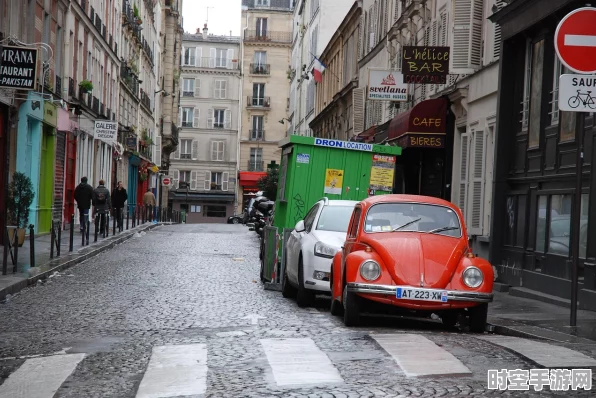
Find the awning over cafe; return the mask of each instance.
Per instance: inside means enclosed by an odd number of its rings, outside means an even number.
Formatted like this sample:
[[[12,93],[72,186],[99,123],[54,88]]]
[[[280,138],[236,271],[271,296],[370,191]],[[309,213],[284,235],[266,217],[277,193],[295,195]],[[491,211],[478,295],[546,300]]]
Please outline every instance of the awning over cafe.
[[[445,144],[448,100],[443,98],[439,98],[422,101],[406,112],[399,114],[391,121],[388,132],[388,141],[395,142],[402,148],[414,147],[423,148],[443,148]]]
[[[359,142],[364,142],[368,143],[373,141],[374,136],[376,132],[376,127],[378,126],[374,125],[376,126],[372,126],[366,130],[354,136],[350,139],[350,141]]]
[[[253,187],[251,186],[256,186],[257,181],[262,177],[266,176],[268,174],[265,172],[256,172],[242,171],[240,172],[239,173],[240,181],[240,185],[244,187],[244,186]]]

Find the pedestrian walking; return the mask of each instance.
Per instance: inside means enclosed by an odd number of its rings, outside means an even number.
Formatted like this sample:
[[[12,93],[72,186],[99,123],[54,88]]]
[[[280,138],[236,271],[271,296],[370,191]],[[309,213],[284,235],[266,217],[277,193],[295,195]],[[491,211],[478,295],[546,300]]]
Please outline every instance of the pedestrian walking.
[[[114,217],[116,217],[119,231],[123,231],[123,210],[128,197],[126,189],[123,186],[122,181],[118,181],[116,189],[112,193],[111,199],[114,212]]]
[[[98,187],[93,190],[93,201],[95,221],[95,231],[99,230],[100,235],[103,235],[105,232],[105,228],[110,227],[106,225],[107,217],[111,208],[111,201],[110,194],[109,190],[105,186],[105,182],[102,178],[99,182]]]
[[[77,206],[79,210],[80,226],[80,231],[83,232],[85,225],[89,218],[89,213],[93,199],[93,188],[90,184],[89,186],[87,177],[82,177],[80,184],[76,188],[74,192],[74,198],[77,203]]]
[[[152,208],[155,208],[156,204],[156,200],[155,196],[151,190],[149,187],[143,197],[143,203],[146,209],[146,215],[149,215],[149,210],[150,212],[149,206],[152,206]],[[151,221],[153,218],[153,216],[151,216]]]

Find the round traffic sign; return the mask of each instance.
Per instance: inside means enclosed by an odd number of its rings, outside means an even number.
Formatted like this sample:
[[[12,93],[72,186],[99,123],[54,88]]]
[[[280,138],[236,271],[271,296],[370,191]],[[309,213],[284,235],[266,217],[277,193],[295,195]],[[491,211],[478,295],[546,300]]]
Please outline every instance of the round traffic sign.
[[[162,183],[165,187],[166,186],[170,185],[171,181],[170,178],[166,177],[162,179]]]
[[[587,74],[596,72],[596,8],[590,7],[583,7],[575,10],[566,15],[560,22],[555,33],[555,49],[559,58],[564,65],[574,72]]]

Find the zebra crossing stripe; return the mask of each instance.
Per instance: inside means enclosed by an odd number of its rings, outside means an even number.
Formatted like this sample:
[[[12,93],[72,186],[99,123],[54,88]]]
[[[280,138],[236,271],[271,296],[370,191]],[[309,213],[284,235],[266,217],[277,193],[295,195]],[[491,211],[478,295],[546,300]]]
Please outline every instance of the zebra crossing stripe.
[[[80,361],[85,357],[85,354],[67,354],[27,359],[0,387],[0,397],[21,398],[52,398],[63,383],[75,369]]]
[[[275,381],[278,386],[283,386],[313,384],[342,383],[343,379],[326,354],[317,347],[312,339],[308,338],[282,338],[278,339],[261,339],[260,341],[266,354],[267,359],[272,369]]]
[[[596,367],[596,360],[581,353],[561,346],[536,341],[517,337],[489,335],[490,336],[479,336],[478,338],[509,349],[518,353],[536,363],[547,368],[563,368],[586,367]]]
[[[468,375],[472,372],[460,361],[450,353],[423,336],[414,334],[373,334],[371,335],[386,352],[392,356],[407,377],[414,377],[436,375]]]
[[[206,344],[191,344],[189,345],[173,345],[153,347],[152,354],[147,369],[137,392],[136,398],[157,398],[174,397],[204,394],[206,390],[208,369],[207,364],[207,349]]]

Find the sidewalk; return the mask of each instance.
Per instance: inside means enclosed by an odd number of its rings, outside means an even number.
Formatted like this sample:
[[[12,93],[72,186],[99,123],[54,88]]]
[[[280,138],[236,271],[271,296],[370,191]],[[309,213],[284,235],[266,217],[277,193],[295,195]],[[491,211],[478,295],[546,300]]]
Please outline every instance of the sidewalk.
[[[539,338],[574,344],[596,344],[596,312],[581,310],[577,310],[577,327],[569,327],[570,309],[556,305],[531,299],[513,296],[506,293],[494,291],[494,302],[489,304],[488,319],[489,327],[495,333],[521,337]]]
[[[110,248],[131,238],[137,233],[151,229],[159,225],[171,223],[153,223],[147,222],[119,233],[116,229],[116,235],[112,235],[112,227],[108,237],[104,238],[98,235],[98,240],[94,244],[94,227],[91,223],[88,246],[82,246],[82,235],[76,225],[73,238],[73,252],[68,253],[70,230],[62,231],[61,242],[61,255],[57,258],[57,253],[54,249],[54,258],[50,260],[51,240],[51,234],[46,234],[36,237],[34,241],[35,257],[35,267],[31,269],[29,236],[27,236],[24,245],[18,249],[17,273],[12,273],[13,266],[9,253],[8,258],[7,276],[0,273],[0,302],[5,300],[6,296],[17,292],[37,282],[37,280],[45,278],[54,272],[69,268]]]

